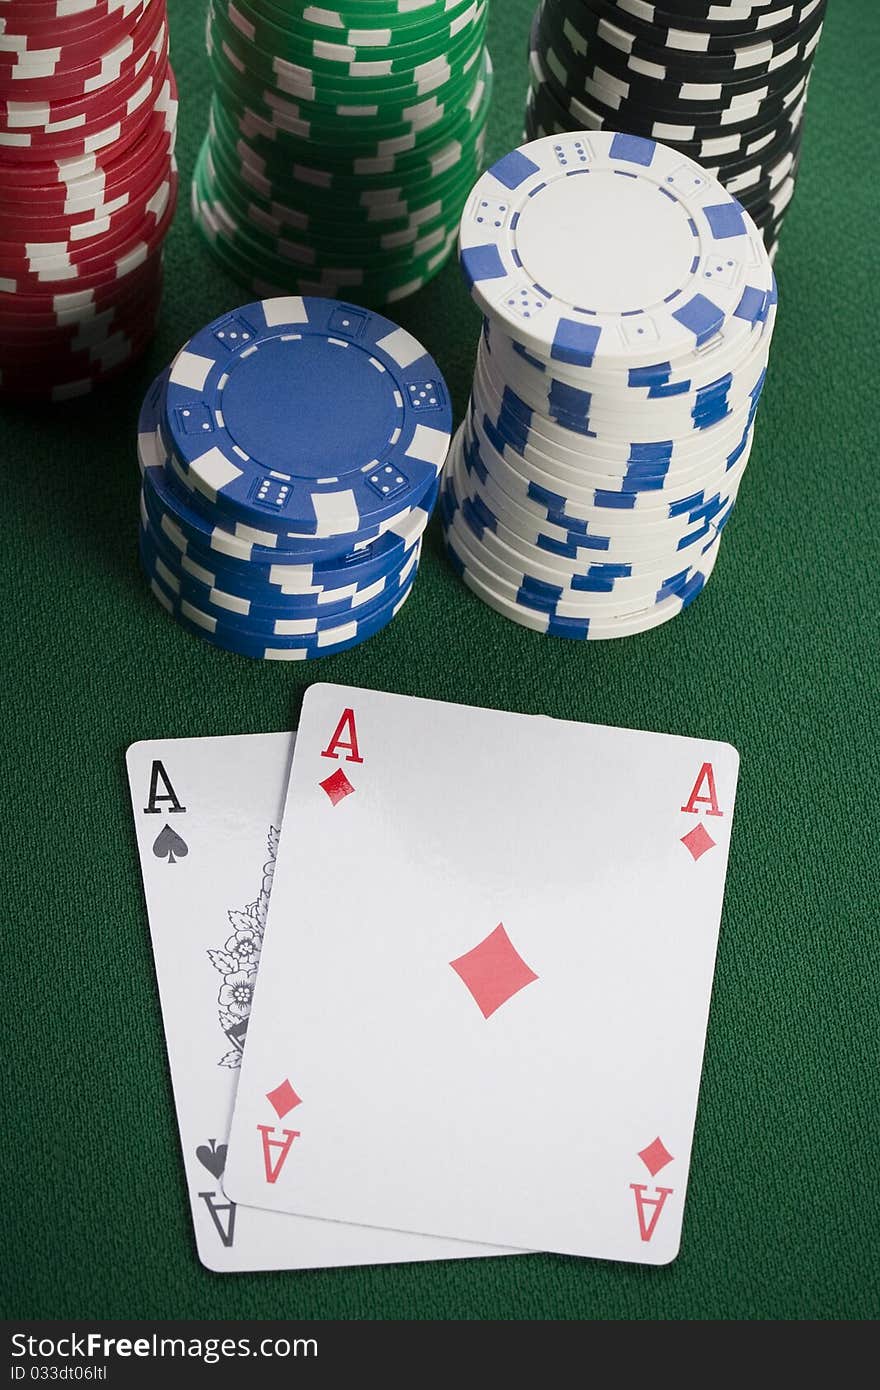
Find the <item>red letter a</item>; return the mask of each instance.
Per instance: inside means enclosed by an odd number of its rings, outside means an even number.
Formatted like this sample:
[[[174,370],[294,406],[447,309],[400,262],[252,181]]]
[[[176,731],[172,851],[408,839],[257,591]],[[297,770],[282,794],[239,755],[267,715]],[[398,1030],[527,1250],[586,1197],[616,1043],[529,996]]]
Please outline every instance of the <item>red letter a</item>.
[[[268,1184],[273,1184],[277,1181],[293,1142],[301,1133],[285,1129],[281,1131],[284,1136],[284,1140],[274,1139],[270,1137],[275,1131],[272,1126],[258,1125],[258,1129],[261,1134],[266,1180]],[[272,1149],[279,1149],[279,1153],[273,1164]]]
[[[343,713],[327,747],[321,755],[325,757],[338,758],[336,749],[340,748],[349,750],[346,760],[357,763],[362,763],[363,759],[359,754],[354,712],[351,708],[347,708]],[[348,739],[343,739],[342,735],[344,731],[348,731]]]
[[[719,809],[718,805],[713,768],[711,763],[703,763],[687,803],[679,809],[684,812],[698,814],[697,803],[707,803],[710,808],[704,814],[714,816],[723,816],[723,812]],[[701,795],[700,791],[705,780],[708,787],[708,795]]]
[[[642,1242],[650,1242],[667,1197],[672,1194],[673,1189],[659,1187],[655,1189],[657,1196],[652,1198],[647,1198],[642,1195],[648,1190],[646,1185],[638,1184],[629,1184],[635,1195],[640,1234]],[[653,1211],[647,1224],[645,1220],[645,1207],[652,1207]]]

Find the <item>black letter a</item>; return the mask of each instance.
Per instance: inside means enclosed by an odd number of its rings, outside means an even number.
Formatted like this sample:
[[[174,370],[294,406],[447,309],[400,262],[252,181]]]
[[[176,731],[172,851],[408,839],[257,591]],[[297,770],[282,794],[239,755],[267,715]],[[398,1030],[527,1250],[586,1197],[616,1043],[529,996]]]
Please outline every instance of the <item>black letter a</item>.
[[[197,1195],[205,1202],[223,1246],[229,1248],[233,1247],[236,1209],[236,1204],[232,1202],[220,1203],[215,1201],[217,1193],[209,1192],[201,1192]]]
[[[169,813],[185,812],[186,808],[180,802],[160,760],[154,760],[152,766],[148,806],[143,809],[146,814],[160,813],[161,809],[158,803],[163,802],[170,802]],[[164,794],[159,793],[158,786],[160,777],[166,790]]]

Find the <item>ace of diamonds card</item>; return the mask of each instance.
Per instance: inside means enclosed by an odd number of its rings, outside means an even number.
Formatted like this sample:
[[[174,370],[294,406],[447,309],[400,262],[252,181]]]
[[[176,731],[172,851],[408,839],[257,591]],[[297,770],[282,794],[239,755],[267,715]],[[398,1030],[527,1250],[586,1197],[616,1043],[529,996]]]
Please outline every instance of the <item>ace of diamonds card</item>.
[[[516,1247],[655,1264],[671,1261],[679,1247],[738,769],[738,755],[730,745],[472,708],[330,685],[315,685],[306,694],[287,797],[267,929],[229,1145],[224,1190],[237,1202],[311,1216]]]

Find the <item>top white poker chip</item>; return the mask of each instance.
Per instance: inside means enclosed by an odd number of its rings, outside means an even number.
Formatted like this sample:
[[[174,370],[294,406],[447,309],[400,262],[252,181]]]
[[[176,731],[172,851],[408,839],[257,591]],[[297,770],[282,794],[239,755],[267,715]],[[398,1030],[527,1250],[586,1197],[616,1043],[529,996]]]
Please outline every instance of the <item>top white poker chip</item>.
[[[543,357],[587,369],[627,369],[662,362],[675,363],[714,344],[730,352],[767,317],[774,289],[772,269],[758,229],[738,202],[714,178],[687,157],[648,138],[602,131],[579,131],[540,138],[504,156],[480,177],[462,214],[459,256],[467,285],[482,311],[525,347]]]

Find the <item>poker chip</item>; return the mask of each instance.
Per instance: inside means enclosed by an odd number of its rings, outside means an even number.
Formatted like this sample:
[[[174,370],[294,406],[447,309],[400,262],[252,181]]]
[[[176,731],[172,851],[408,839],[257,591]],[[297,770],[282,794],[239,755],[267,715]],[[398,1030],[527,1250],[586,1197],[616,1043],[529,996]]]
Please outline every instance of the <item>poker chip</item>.
[[[752,448],[755,418],[766,376],[777,303],[776,283],[761,233],[741,204],[695,162],[650,138],[595,130],[540,137],[503,157],[478,180],[465,206],[460,227],[460,262],[471,296],[484,315],[468,412],[454,440],[441,485],[440,510],[450,560],[470,589],[498,612],[536,631],[582,640],[607,639],[649,630],[676,616],[699,595],[712,572]]]
[[[738,198],[762,231],[768,252],[774,252],[785,213],[794,191],[801,146],[805,105],[814,55],[821,35],[827,0],[768,0],[764,3],[711,4],[695,0],[666,0],[658,5],[645,0],[542,0],[535,14],[529,42],[529,88],[524,126],[527,140],[580,129],[623,132],[655,139],[698,161]]]
[[[450,438],[451,409],[447,387],[435,363],[411,334],[375,312],[332,299],[285,295],[248,304],[207,325],[190,339],[152,386],[141,408],[137,451],[142,474],[140,555],[153,594],[184,628],[223,648],[261,659],[302,660],[350,648],[387,626],[408,597],[418,570],[422,537],[437,498]]]
[[[390,4],[344,5],[331,11],[308,4],[279,5],[276,0],[211,0],[206,35],[213,82],[212,110],[191,193],[193,218],[218,260],[235,279],[260,293],[322,295],[352,294],[361,304],[378,305],[408,296],[437,273],[452,251],[465,198],[482,167],[493,71],[485,45],[488,0],[428,0],[417,6]]]
[[[162,246],[175,214],[178,184],[174,155],[178,98],[168,56],[166,0],[19,1],[0,7],[0,396],[61,401],[82,394],[124,368],[146,348],[156,328],[162,289]]]

